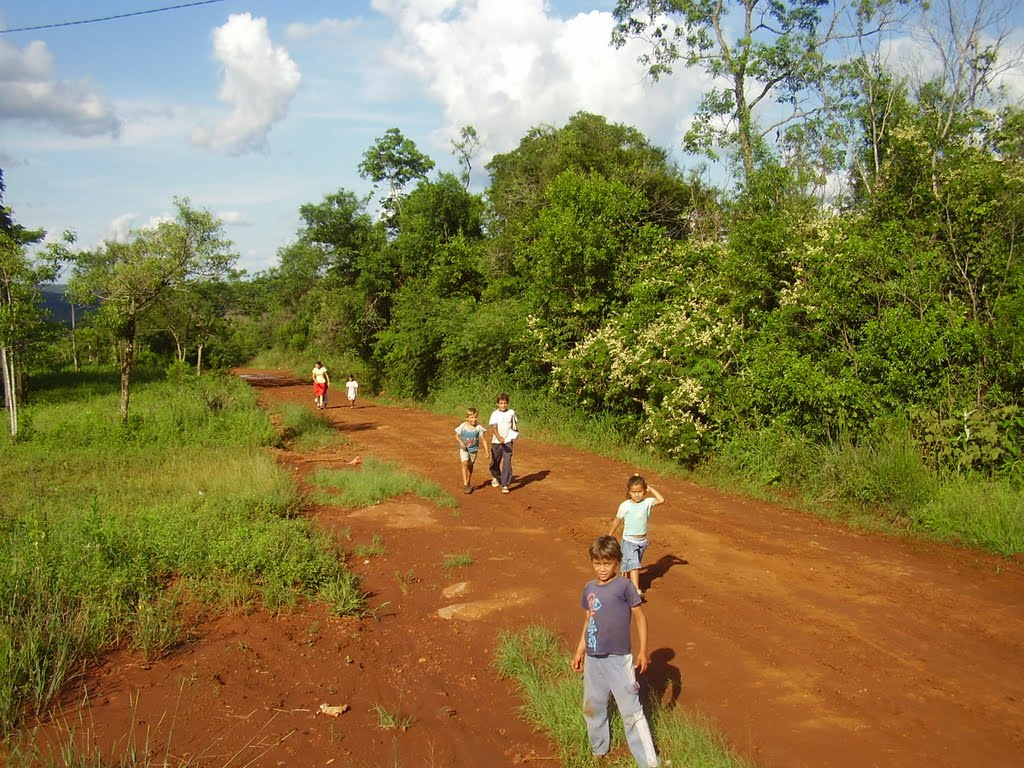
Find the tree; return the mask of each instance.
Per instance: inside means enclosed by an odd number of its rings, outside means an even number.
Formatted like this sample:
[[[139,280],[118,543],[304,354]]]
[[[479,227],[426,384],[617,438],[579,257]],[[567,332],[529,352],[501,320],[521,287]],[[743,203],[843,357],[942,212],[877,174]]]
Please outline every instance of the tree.
[[[402,196],[406,185],[413,180],[426,177],[435,165],[431,159],[420,152],[412,140],[405,137],[398,128],[390,128],[368,149],[358,167],[361,177],[371,179],[375,185],[386,181],[389,189],[380,200],[389,220],[400,212]]]
[[[39,307],[39,284],[54,281],[57,273],[57,259],[53,257],[34,261],[27,252],[28,246],[40,242],[45,236],[44,230],[28,230],[15,223],[12,212],[3,203],[4,186],[2,170],[0,168],[0,374],[3,380],[4,404],[8,411],[11,438],[16,437],[18,432],[18,406],[23,394],[21,358],[27,344],[35,337],[42,322]]]
[[[878,33],[890,22],[889,11],[907,0],[870,0],[833,6],[823,0],[618,0],[614,12],[616,23],[611,42],[621,48],[632,37],[642,37],[651,43],[651,52],[639,57],[653,80],[671,73],[674,63],[681,60],[689,67],[699,67],[725,86],[715,86],[703,95],[693,123],[683,141],[688,150],[716,157],[715,146],[735,148],[739,155],[745,180],[751,177],[768,137],[796,123],[811,121],[831,109],[836,62],[829,59],[833,45],[847,39],[860,39]],[[739,32],[732,39],[729,34],[735,20],[739,20]],[[822,18],[822,9],[832,7],[828,17]]]
[[[176,217],[150,228],[134,232],[126,242],[109,241],[95,251],[79,253],[69,289],[80,304],[99,300],[100,311],[116,329],[123,346],[121,352],[121,418],[124,423],[128,421],[130,381],[140,322],[160,300],[191,291],[201,282],[223,276],[231,269],[237,257],[230,249],[231,243],[223,237],[223,223],[207,211],[192,209],[189,199],[175,199]]]
[[[480,152],[481,142],[476,129],[468,124],[460,129],[460,140],[451,139],[452,148],[460,167],[462,171],[459,175],[464,187],[467,191],[471,182],[472,162]]]

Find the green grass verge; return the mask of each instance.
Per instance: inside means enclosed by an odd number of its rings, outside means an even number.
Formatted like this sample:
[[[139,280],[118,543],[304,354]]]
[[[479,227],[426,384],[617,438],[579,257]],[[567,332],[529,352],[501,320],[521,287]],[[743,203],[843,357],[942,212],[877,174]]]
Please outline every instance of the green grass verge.
[[[438,484],[403,469],[398,464],[369,457],[362,464],[335,470],[320,469],[311,474],[307,480],[311,485],[324,489],[322,493],[314,497],[318,503],[335,504],[350,508],[358,508],[372,505],[408,493],[412,493],[443,507],[456,507],[457,501]]]
[[[43,713],[83,660],[113,645],[130,645],[152,659],[189,638],[180,620],[180,603],[187,598],[202,600],[212,607],[260,602],[273,611],[287,608],[303,596],[327,600],[336,613],[358,613],[363,605],[358,580],[343,568],[342,555],[326,534],[296,514],[302,502],[292,478],[263,449],[279,438],[247,385],[237,380],[213,376],[170,383],[143,379],[133,387],[131,420],[121,425],[116,381],[93,374],[47,379],[33,387],[33,404],[23,410],[28,426],[19,442],[0,444],[5,500],[0,517],[0,737],[9,734],[27,716]]]
[[[286,443],[291,443],[294,449],[301,452],[309,452],[347,444],[348,440],[341,431],[332,425],[323,412],[297,403],[283,403],[280,412],[281,436]]]
[[[592,768],[593,762],[582,715],[582,679],[569,666],[571,655],[558,636],[544,627],[530,626],[516,632],[501,632],[492,665],[499,676],[514,681],[522,697],[521,715],[552,739],[563,768]],[[723,739],[704,723],[689,717],[678,708],[666,709],[655,701],[646,709],[657,749],[662,761],[689,768],[747,768],[751,765],[731,752]],[[621,721],[612,702],[611,733],[613,751],[624,744]],[[636,765],[627,750],[622,757],[607,763],[608,768],[625,768]]]

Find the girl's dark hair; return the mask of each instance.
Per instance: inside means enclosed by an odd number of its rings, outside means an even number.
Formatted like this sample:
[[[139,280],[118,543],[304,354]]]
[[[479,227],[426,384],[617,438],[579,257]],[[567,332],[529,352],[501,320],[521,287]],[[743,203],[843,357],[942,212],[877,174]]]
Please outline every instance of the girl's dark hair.
[[[322,367],[322,364],[320,360],[317,360],[316,362],[316,366],[318,367]]]
[[[627,482],[627,491],[637,485],[642,485],[646,491],[648,487],[646,479],[638,473],[636,473],[630,477]]]
[[[589,549],[590,557],[592,561],[608,561],[606,560],[621,561],[622,556],[620,544],[614,536],[603,535],[596,538],[592,543]]]

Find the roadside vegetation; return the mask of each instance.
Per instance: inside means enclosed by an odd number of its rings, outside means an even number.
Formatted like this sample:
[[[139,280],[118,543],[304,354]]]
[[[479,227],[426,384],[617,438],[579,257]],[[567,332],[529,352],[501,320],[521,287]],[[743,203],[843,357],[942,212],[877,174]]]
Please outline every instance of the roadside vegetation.
[[[493,665],[500,677],[514,681],[523,700],[520,710],[521,716],[550,738],[555,745],[562,766],[566,768],[590,768],[594,764],[580,711],[583,695],[582,678],[570,668],[571,654],[556,633],[540,626],[530,626],[516,632],[504,631],[498,638]],[[689,717],[678,708],[661,703],[666,696],[672,701],[679,692],[650,688],[641,693],[647,697],[645,708],[662,764],[693,768],[747,768],[749,764],[731,752],[723,740],[706,724]],[[620,752],[620,757],[608,762],[609,768],[627,768],[636,764],[625,745],[621,721],[614,706],[610,706],[610,722],[613,752]],[[654,679],[656,670],[649,669],[646,679]]]
[[[261,605],[272,611],[286,610],[305,598],[326,600],[337,613],[359,613],[363,604],[358,582],[342,565],[343,555],[323,532],[298,515],[302,501],[289,474],[279,468],[265,448],[280,439],[246,383],[222,376],[183,377],[173,381],[137,376],[130,419],[121,421],[117,373],[88,372],[34,378],[32,407],[24,407],[18,442],[0,444],[4,500],[0,516],[0,735],[10,734],[25,717],[44,713],[60,690],[82,670],[82,663],[109,647],[127,645],[152,660],[189,641],[185,604],[193,615]]]
[[[458,502],[439,485],[401,467],[395,463],[368,457],[358,465],[342,469],[320,469],[310,474],[306,481],[311,485],[322,489],[314,498],[317,503],[339,505],[350,508],[366,507],[408,493],[417,495],[443,507],[455,507]]]

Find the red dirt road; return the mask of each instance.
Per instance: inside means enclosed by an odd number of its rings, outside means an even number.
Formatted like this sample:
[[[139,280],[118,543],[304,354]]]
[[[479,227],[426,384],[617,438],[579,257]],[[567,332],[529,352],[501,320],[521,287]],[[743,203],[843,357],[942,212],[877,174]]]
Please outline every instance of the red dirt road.
[[[486,467],[478,468],[473,495],[462,494],[453,430],[463,414],[444,417],[361,402],[355,410],[340,406],[339,391],[324,414],[351,440],[345,447],[311,455],[280,451],[280,461],[301,476],[318,468],[344,466],[357,455],[393,460],[444,485],[460,502],[456,513],[410,497],[354,512],[330,506],[314,509],[314,518],[353,548],[381,535],[387,554],[349,560],[378,607],[376,619],[335,619],[316,606],[278,617],[242,612],[200,626],[201,639],[164,662],[143,666],[129,653],[113,656],[87,681],[88,706],[76,707],[80,691],[65,704],[64,722],[117,755],[132,733],[138,743],[148,736],[150,752],[212,766],[438,766],[558,764],[548,743],[514,715],[518,700],[489,668],[497,630],[543,622],[574,645],[581,622],[579,591],[591,572],[585,550],[595,535],[606,533],[633,466],[531,439],[530,414],[521,412],[511,495],[486,486]],[[643,682],[664,701],[707,716],[735,749],[762,767],[1019,766],[1024,758],[1024,572],[1019,564],[956,549],[858,533],[770,504],[730,496],[670,478],[647,476],[668,501],[654,510],[642,584],[646,590],[652,664]],[[313,405],[309,384],[263,376],[250,379],[271,412],[284,400]],[[412,720],[407,730],[379,728],[381,710]],[[469,567],[444,569],[444,555],[465,553],[475,560]],[[338,717],[314,714],[321,703],[350,708]],[[443,590],[465,581],[464,593],[446,597]],[[478,403],[485,419],[491,403]]]

